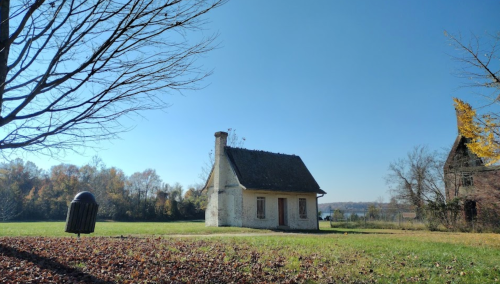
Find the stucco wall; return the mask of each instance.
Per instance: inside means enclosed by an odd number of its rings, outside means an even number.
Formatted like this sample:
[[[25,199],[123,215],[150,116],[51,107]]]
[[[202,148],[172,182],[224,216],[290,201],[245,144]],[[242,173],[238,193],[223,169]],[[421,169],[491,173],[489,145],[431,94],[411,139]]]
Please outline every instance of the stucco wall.
[[[208,187],[207,196],[208,201],[207,203],[207,207],[205,211],[205,226],[218,226],[218,193],[214,191],[213,185],[210,187]]]
[[[219,164],[222,166],[218,169],[214,169],[213,176],[219,171],[223,177],[218,180],[223,183],[218,186],[216,185],[217,179],[211,177],[208,184],[208,199],[207,208],[205,214],[205,226],[242,226],[242,192],[235,174],[227,161],[227,156],[225,161]]]
[[[242,227],[242,205],[243,201],[241,188],[238,186],[234,187],[226,188],[223,197],[225,200],[225,205],[227,210],[225,210],[225,221],[220,225],[227,226]]]
[[[316,195],[315,193],[296,194],[292,193],[252,190],[243,190],[243,199],[242,222],[242,227],[263,228],[278,228],[279,224],[278,202],[278,198],[286,198],[285,215],[286,225],[291,229],[317,229]],[[265,219],[257,219],[257,197],[265,197]],[[307,219],[299,219],[299,198],[306,198]]]

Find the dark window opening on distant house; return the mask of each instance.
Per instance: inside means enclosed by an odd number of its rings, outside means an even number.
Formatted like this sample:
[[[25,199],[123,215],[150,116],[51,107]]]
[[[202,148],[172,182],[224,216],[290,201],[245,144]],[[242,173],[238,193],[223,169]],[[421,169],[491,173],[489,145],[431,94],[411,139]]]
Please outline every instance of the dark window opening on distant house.
[[[257,197],[257,218],[260,219],[265,219],[265,197]]]
[[[307,219],[306,200],[305,198],[299,198],[299,217],[302,219]]]
[[[476,202],[471,200],[466,200],[464,204],[464,207],[465,219],[467,222],[471,222],[475,220],[477,216],[477,213]]]
[[[462,178],[462,186],[473,186],[473,176],[471,174],[467,173],[463,173]]]

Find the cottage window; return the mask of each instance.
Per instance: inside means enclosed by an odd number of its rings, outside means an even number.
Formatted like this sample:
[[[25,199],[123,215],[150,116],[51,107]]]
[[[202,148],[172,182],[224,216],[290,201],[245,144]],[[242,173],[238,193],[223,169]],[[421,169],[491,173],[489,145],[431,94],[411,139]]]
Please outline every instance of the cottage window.
[[[462,186],[468,187],[466,186],[473,186],[473,177],[472,175],[468,173],[464,173],[462,176]]]
[[[265,197],[257,197],[257,218],[260,219],[265,219]]]
[[[307,217],[306,203],[306,199],[304,198],[299,198],[299,215],[300,219],[306,219]]]

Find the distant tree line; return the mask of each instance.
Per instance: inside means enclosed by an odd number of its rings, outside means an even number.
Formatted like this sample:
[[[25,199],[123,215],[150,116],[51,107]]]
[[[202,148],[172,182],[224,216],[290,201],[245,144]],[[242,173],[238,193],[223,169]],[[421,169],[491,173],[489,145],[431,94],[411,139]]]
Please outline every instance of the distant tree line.
[[[98,219],[129,221],[139,220],[146,221],[159,221],[193,219],[203,219],[207,201],[206,197],[201,190],[201,186],[191,187],[186,191],[178,182],[172,186],[163,182],[154,169],[149,169],[126,176],[123,171],[115,167],[106,167],[99,158],[95,158],[88,164],[81,167],[69,164],[62,164],[54,166],[48,171],[40,169],[33,163],[18,159],[0,164],[0,221],[17,220],[64,220],[70,203],[79,191],[89,191],[93,193],[99,206]]]

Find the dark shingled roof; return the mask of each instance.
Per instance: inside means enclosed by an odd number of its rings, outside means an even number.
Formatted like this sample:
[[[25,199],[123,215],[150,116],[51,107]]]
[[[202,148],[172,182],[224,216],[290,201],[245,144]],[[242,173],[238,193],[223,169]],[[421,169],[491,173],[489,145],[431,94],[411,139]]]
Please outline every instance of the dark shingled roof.
[[[467,147],[468,139],[462,135],[458,135],[449,153],[445,163],[444,168],[445,172],[453,168],[471,167],[478,166],[484,166],[482,159],[468,150]]]
[[[315,193],[326,194],[319,186],[299,156],[273,153],[269,152],[227,147],[226,145],[225,151],[240,183],[248,189],[294,192]]]
[[[456,155],[458,150],[463,148],[466,147],[465,142],[465,140],[466,138],[460,135],[458,135],[449,153],[445,163],[445,170],[449,168],[453,167],[453,161]]]

